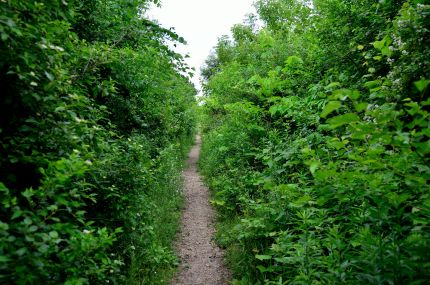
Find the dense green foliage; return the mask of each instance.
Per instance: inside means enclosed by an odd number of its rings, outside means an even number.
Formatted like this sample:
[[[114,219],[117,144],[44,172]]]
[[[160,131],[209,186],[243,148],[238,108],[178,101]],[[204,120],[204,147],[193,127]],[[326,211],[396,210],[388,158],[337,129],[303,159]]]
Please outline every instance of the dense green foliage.
[[[245,23],[232,27],[233,39],[221,38],[213,54],[208,59],[202,73],[205,78],[205,98],[203,107],[203,148],[200,166],[214,194],[213,201],[221,214],[217,241],[228,249],[230,262],[236,277],[234,284],[428,284],[430,277],[430,140],[429,98],[430,68],[430,6],[427,1],[388,0],[384,1],[315,0],[311,1],[287,0],[260,0],[255,3],[263,27],[258,27],[257,17],[250,17]]]
[[[194,133],[195,88],[183,74],[190,71],[180,56],[168,48],[167,41],[184,42],[178,35],[148,20],[143,16],[149,4],[159,1],[135,0],[32,1],[11,0],[0,2],[0,76],[2,93],[0,101],[0,284],[150,284],[167,283],[166,277],[177,262],[171,248],[171,241],[175,234],[181,197],[178,191],[181,185],[180,174],[183,159]]]

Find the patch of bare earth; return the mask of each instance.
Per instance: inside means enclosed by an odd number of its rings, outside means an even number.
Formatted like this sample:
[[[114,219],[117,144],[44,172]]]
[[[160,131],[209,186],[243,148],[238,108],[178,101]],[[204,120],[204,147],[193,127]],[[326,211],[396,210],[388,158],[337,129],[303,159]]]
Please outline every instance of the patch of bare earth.
[[[185,207],[183,211],[181,229],[179,236],[179,240],[176,246],[181,262],[178,273],[170,284],[175,285],[223,285],[228,284],[231,276],[230,273],[224,265],[224,256],[222,250],[217,246],[213,240],[214,232],[214,211],[209,202],[209,189],[203,185],[200,175],[198,174],[196,164],[199,158],[201,141],[199,136],[197,139],[196,144],[192,149],[189,155],[188,165],[183,173],[185,185]]]

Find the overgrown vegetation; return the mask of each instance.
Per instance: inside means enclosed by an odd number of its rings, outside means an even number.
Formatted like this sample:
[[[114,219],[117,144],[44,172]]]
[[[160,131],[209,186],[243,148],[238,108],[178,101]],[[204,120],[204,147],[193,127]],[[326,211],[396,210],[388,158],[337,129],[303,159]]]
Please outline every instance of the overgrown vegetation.
[[[217,241],[228,249],[230,263],[236,277],[234,284],[428,284],[430,277],[430,195],[429,141],[430,7],[427,1],[376,1],[318,0],[310,1],[288,0],[258,0],[255,4],[259,14],[232,28],[233,39],[222,37],[202,71],[205,81],[205,98],[203,107],[203,148],[200,166],[214,194],[213,201],[221,214]],[[259,29],[258,17],[264,25]]]
[[[144,13],[151,2],[157,4],[157,0],[57,1],[32,1],[10,0],[0,2],[0,62],[2,94],[0,100],[0,284],[165,284],[176,261],[171,248],[171,240],[175,234],[181,197],[179,191],[181,182],[179,173],[183,159],[193,137],[195,120],[193,115],[195,89],[185,74],[192,71],[184,64],[181,56],[171,51],[166,45],[167,41],[184,42],[179,36],[146,19]]]

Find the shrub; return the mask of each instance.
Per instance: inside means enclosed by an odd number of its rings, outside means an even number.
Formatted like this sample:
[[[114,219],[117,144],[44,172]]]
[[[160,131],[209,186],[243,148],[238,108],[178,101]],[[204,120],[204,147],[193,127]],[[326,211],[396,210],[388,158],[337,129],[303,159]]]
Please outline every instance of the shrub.
[[[143,14],[151,1],[9,1],[0,3],[0,62],[2,93],[0,100],[0,182],[1,202],[0,281],[9,284],[69,284],[128,283],[151,284],[158,278],[164,284],[176,262],[170,246],[178,216],[181,162],[194,134],[195,119],[193,114],[195,90],[188,78],[180,73],[189,71],[181,56],[168,49],[166,41],[184,42],[178,35],[146,19]],[[159,203],[168,199],[169,203]]]
[[[337,1],[313,1],[312,6],[300,1],[257,1],[256,6],[264,26],[257,31],[250,22],[248,28],[236,29],[228,48],[230,56],[226,62],[223,53],[213,55],[208,64],[205,104],[201,107],[205,120],[201,168],[214,193],[213,201],[220,213],[218,241],[227,248],[236,279],[233,284],[425,284],[428,280],[429,248],[429,167],[428,103],[429,91],[428,6],[422,1],[371,1],[357,2]],[[258,110],[254,117],[246,116],[252,110]],[[215,61],[220,63],[216,70],[212,65]]]

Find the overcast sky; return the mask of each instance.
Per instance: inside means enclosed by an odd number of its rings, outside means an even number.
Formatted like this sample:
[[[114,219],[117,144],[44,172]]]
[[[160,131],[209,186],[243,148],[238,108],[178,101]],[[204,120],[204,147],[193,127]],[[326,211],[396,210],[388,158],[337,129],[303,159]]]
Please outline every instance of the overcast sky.
[[[178,48],[178,51],[183,54],[189,54],[191,58],[187,59],[188,64],[192,67],[196,68],[196,74],[193,79],[193,81],[199,89],[199,71],[201,66],[209,54],[211,50],[217,43],[217,39],[223,35],[230,34],[230,29],[234,24],[241,23],[247,14],[256,12],[252,5],[254,0],[162,0],[162,9],[154,7],[146,14],[152,19],[157,19],[160,24],[166,28],[174,27],[176,32],[186,40],[189,45]]]

